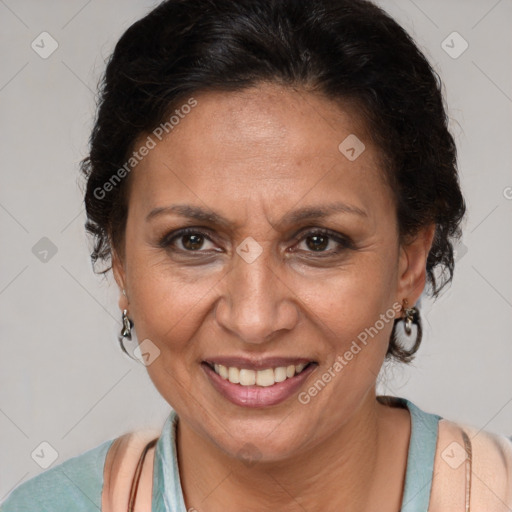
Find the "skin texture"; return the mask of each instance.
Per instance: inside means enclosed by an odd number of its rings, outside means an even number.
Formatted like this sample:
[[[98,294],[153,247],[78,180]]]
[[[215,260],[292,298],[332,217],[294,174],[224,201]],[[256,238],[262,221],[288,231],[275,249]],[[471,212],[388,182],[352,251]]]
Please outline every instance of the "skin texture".
[[[119,300],[120,309],[127,309],[139,340],[150,339],[161,352],[147,371],[162,396],[179,414],[178,453],[186,505],[201,510],[398,510],[400,506],[410,430],[409,412],[377,403],[375,396],[375,382],[384,359],[392,326],[392,320],[305,406],[294,396],[275,406],[251,409],[231,404],[213,388],[199,363],[214,356],[303,357],[319,363],[300,391],[305,391],[348,349],[355,338],[405,297],[413,306],[425,286],[425,266],[434,231],[430,225],[406,246],[399,246],[393,195],[383,178],[378,149],[372,143],[355,111],[315,94],[266,84],[239,93],[211,92],[194,95],[198,104],[133,170],[129,178],[129,208],[122,257],[113,254],[113,271],[119,287],[127,291]],[[365,216],[339,212],[327,218],[282,224],[282,217],[294,209],[342,201],[365,211]],[[152,208],[183,204],[208,208],[229,219],[229,227],[167,213],[145,221]],[[199,228],[209,236],[194,252],[186,235],[164,249],[158,243],[167,234],[187,226]],[[315,251],[309,233],[316,228],[326,228],[353,240],[353,247],[344,247],[330,237],[323,253]],[[367,148],[355,161],[349,161],[337,148],[349,134],[356,134]],[[260,257],[248,264],[235,250],[249,236],[263,248]],[[246,462],[247,442],[258,460],[252,463]]]

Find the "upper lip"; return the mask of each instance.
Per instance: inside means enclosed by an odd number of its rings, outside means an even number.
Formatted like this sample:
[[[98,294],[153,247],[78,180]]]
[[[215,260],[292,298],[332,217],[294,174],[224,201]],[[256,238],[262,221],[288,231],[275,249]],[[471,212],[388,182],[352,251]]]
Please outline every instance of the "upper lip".
[[[254,358],[226,356],[217,356],[205,359],[202,361],[210,365],[219,364],[228,367],[235,367],[241,369],[261,370],[271,368],[284,367],[292,365],[307,364],[315,361],[309,358],[297,357],[276,357]]]

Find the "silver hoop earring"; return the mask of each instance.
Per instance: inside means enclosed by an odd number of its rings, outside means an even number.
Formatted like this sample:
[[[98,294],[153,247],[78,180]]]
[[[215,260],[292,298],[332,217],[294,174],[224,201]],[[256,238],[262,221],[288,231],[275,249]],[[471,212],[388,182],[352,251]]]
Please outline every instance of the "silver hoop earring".
[[[404,319],[403,317],[404,327],[405,332],[409,337],[412,333],[412,328],[413,324],[418,324],[419,312],[416,307],[408,308],[407,305],[408,302],[407,299],[404,299],[402,309],[404,313]]]
[[[420,345],[422,338],[422,325],[419,311],[416,307],[408,308],[408,299],[403,299],[402,308],[403,315],[396,323],[394,333],[401,347],[410,346],[414,353]]]
[[[128,315],[128,311],[124,308],[122,315],[122,327],[119,337],[118,335],[118,340],[120,344],[121,348],[129,357],[133,358],[126,349],[124,345],[124,339],[132,340],[132,334],[133,322],[129,319]]]

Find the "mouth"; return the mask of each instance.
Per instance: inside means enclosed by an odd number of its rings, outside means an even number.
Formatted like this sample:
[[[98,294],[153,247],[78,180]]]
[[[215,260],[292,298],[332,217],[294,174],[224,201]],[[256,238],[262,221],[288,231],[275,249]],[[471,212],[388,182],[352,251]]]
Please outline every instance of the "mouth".
[[[215,363],[207,363],[211,369],[213,369],[217,375],[233,384],[239,384],[242,386],[250,386],[254,385],[262,387],[268,387],[294,377],[302,372],[311,365],[316,364],[314,361],[307,363],[302,363],[283,366],[272,367],[260,370],[245,368],[241,368],[234,366],[227,366]]]
[[[293,360],[270,360],[254,363],[243,360],[226,360],[203,361],[201,365],[211,384],[224,398],[237,405],[247,407],[266,407],[280,403],[294,395],[319,364],[315,361],[301,359]]]

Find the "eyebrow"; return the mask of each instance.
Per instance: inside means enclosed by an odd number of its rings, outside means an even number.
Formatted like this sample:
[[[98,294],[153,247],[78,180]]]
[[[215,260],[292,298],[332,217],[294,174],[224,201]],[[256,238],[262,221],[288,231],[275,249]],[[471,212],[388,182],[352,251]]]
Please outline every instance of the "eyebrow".
[[[362,217],[368,217],[367,213],[359,207],[339,202],[319,206],[305,207],[286,213],[278,224],[281,225],[287,225],[306,220],[325,218],[337,213],[342,213],[356,215]],[[154,208],[146,217],[146,222],[150,221],[154,218],[162,215],[173,214],[203,222],[219,225],[226,228],[230,227],[232,223],[227,219],[211,210],[195,206],[184,204],[174,205]]]

